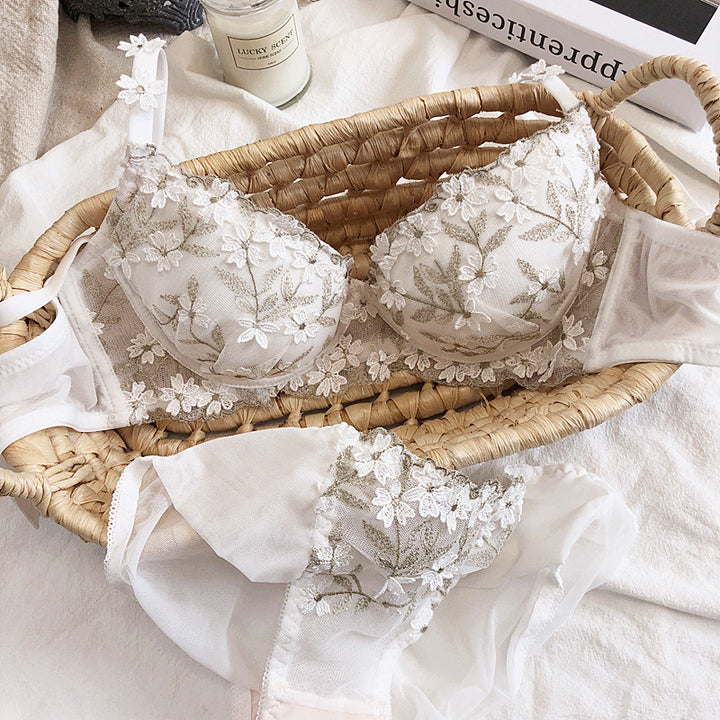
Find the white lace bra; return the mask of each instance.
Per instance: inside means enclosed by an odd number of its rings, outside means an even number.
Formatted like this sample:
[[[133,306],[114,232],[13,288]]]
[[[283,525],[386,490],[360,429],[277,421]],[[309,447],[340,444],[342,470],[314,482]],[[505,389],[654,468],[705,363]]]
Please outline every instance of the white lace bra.
[[[158,42],[133,45],[133,77],[122,76],[120,97],[131,103],[128,160],[111,207],[96,234],[77,240],[43,289],[0,302],[0,325],[8,324],[49,302],[56,302],[57,322],[42,335],[0,358],[0,375],[16,386],[0,406],[0,445],[49,423],[94,430],[171,417],[191,421],[215,418],[246,405],[265,404],[282,389],[296,394],[332,396],[352,385],[385,381],[402,368],[424,379],[484,386],[511,380],[532,388],[620,362],[651,359],[716,362],[708,318],[720,318],[712,277],[692,278],[717,263],[714,239],[703,233],[675,227],[621,205],[600,175],[598,143],[584,106],[542,61],[514,80],[541,82],[556,98],[565,117],[504,149],[493,164],[449,176],[438,183],[430,199],[375,237],[368,283],[349,278],[353,260],[338,253],[297,220],[277,210],[261,208],[221,178],[189,175],[158,152],[163,129],[167,66]],[[604,292],[624,228],[621,268],[613,265],[612,294]],[[63,336],[63,363],[47,368]],[[93,392],[80,378],[92,377]]]
[[[339,341],[348,322],[342,311],[348,298],[350,257],[342,257],[297,220],[276,210],[260,208],[220,178],[190,176],[158,153],[161,110],[148,100],[153,74],[164,69],[161,49],[147,44],[136,56],[134,75],[144,83],[145,94],[135,89],[128,162],[109,214],[93,241],[145,327],[166,353],[203,378],[239,387],[278,386],[306,372]],[[598,144],[585,108],[551,72],[538,77],[555,94],[566,115],[559,123],[511,145],[492,166],[454,174],[438,184],[431,199],[375,238],[370,275],[375,306],[384,320],[413,346],[439,359],[477,363],[491,361],[526,349],[556,328],[576,295],[601,212],[606,186],[599,173]]]

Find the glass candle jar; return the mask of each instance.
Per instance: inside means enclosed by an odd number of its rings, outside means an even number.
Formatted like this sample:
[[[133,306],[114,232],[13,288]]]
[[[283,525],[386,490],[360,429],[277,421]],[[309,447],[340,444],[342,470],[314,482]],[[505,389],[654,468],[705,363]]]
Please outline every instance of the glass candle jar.
[[[226,82],[242,88],[278,107],[286,106],[298,98],[308,85],[310,78],[310,65],[303,39],[296,0],[201,0],[223,70]]]

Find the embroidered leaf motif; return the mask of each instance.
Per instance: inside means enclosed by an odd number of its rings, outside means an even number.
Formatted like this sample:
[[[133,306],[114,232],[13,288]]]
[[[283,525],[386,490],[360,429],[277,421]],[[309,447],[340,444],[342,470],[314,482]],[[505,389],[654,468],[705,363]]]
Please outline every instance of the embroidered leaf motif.
[[[584,144],[576,143],[575,147],[578,154],[584,161],[589,167],[593,167],[595,163],[594,162],[594,158],[592,153]]]
[[[445,290],[441,288],[437,288],[436,291],[439,302],[447,308],[450,309],[455,307],[452,296]]]
[[[435,267],[422,263],[421,263],[415,266],[419,267],[429,281],[435,284],[445,284],[445,276],[443,272]]]
[[[553,237],[558,227],[557,221],[546,221],[536,225],[519,235],[520,239],[533,242],[540,242]]]
[[[260,303],[258,309],[258,315],[265,320],[271,321],[278,318],[278,314],[273,312],[278,309],[278,299],[276,295],[267,295]]]
[[[220,253],[211,249],[206,246],[188,241],[184,241],[180,246],[180,249],[185,251],[194,256],[199,257],[218,257]]]
[[[554,211],[559,218],[562,213],[562,206],[559,199],[554,183],[550,182],[547,185],[546,195],[546,199],[548,204]]]
[[[322,299],[322,313],[324,313],[332,307],[335,303],[336,297],[332,292],[332,278],[328,273],[323,280]]]
[[[394,550],[392,543],[389,537],[388,537],[378,529],[366,521],[363,521],[363,527],[368,538],[379,550],[389,553]]]
[[[422,306],[411,315],[411,319],[412,319],[420,323],[427,323],[435,320],[438,314],[435,308],[424,306]]]
[[[347,611],[354,604],[352,595],[348,593],[342,594],[335,595],[330,598],[331,606],[331,612],[335,614]]]
[[[341,587],[348,592],[353,592],[354,588],[353,584],[349,577],[342,575],[334,575],[333,578],[336,583]]]
[[[289,273],[288,273],[283,276],[280,284],[282,297],[287,303],[291,300],[296,292],[296,289],[293,285],[291,277]]]
[[[447,275],[455,281],[457,277],[461,263],[461,257],[459,249],[457,246],[454,246],[448,267]]]
[[[557,181],[556,186],[559,191],[559,193],[567,199],[573,202],[577,202],[577,196],[574,190],[569,186],[561,182]]]
[[[566,215],[569,223],[574,226],[577,220],[577,210],[571,205],[566,206]]]
[[[356,614],[364,611],[368,609],[372,603],[371,598],[363,595],[358,598],[356,602],[355,611]]]
[[[512,229],[510,225],[506,225],[501,227],[492,235],[488,241],[482,248],[483,255],[487,255],[501,247],[501,245],[505,242],[510,231]]]
[[[221,267],[216,267],[215,271],[225,286],[234,293],[237,299],[247,297],[255,297],[248,283],[244,280],[236,273],[225,269]]]
[[[475,246],[477,246],[477,235],[470,232],[461,226],[449,222],[442,219],[441,224],[446,233],[455,240]]]
[[[413,275],[416,288],[421,292],[421,294],[431,301],[435,300],[432,290],[427,282],[423,278],[421,271],[417,266],[413,266]]]
[[[512,298],[509,302],[512,304],[531,302],[535,297],[535,295],[525,291]]]
[[[341,488],[338,488],[333,490],[332,494],[335,496],[345,504],[351,507],[362,509],[366,509],[366,504],[348,491]]]
[[[413,529],[408,539],[408,545],[415,549],[420,548],[425,555],[431,552],[437,540],[437,530],[431,522],[426,521]]]
[[[485,232],[487,224],[487,210],[481,210],[476,217],[471,219],[468,224],[475,236],[477,245],[477,241]],[[487,250],[487,244],[486,247],[486,252]]]
[[[211,333],[211,339],[216,346],[220,349],[225,346],[225,342],[221,328],[216,324]]]
[[[528,262],[521,258],[517,258],[517,262],[520,268],[523,275],[533,281],[540,282],[540,278],[537,272]]]
[[[264,280],[260,290],[258,294],[262,295],[263,294],[268,293],[273,286],[276,280],[285,269],[281,266],[277,266],[268,272]]]
[[[187,289],[188,295],[191,301],[194,302],[196,301],[198,296],[199,284],[197,279],[195,275],[192,275],[189,279],[187,285]]]

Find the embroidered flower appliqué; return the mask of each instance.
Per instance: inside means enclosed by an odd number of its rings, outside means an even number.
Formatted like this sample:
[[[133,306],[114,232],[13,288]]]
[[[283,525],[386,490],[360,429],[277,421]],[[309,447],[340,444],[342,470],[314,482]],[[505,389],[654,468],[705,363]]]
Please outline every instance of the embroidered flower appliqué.
[[[162,95],[166,90],[166,84],[164,81],[155,79],[147,72],[138,70],[136,75],[132,76],[122,74],[116,84],[122,89],[118,95],[119,99],[123,100],[126,104],[131,105],[138,103],[143,111],[147,111],[158,106],[157,96]]]

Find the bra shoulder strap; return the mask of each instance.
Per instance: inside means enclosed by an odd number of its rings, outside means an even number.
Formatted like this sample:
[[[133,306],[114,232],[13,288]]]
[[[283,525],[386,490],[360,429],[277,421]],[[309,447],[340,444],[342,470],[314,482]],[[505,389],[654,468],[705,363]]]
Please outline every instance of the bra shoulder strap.
[[[128,138],[131,145],[154,145],[159,151],[163,138],[167,90],[168,68],[165,52],[158,46],[151,50],[143,48],[136,53],[133,64],[132,77],[123,76],[120,85],[124,88],[119,97],[130,105]],[[0,302],[0,327],[8,325],[34,312],[47,304],[59,294],[68,271],[79,250],[89,240],[89,236],[83,236],[74,242],[60,262],[55,272],[40,289],[16,295]]]
[[[554,65],[549,66],[541,59],[527,69],[510,77],[508,82],[535,83],[544,86],[555,98],[564,114],[566,114],[582,103],[558,76],[565,72],[560,66]]]
[[[132,72],[131,84],[137,83],[136,94],[120,95],[130,106],[128,138],[130,144],[139,146],[152,145],[159,151],[163,142],[167,91],[168,73],[167,56],[161,48],[152,51],[142,50],[135,55]]]
[[[564,114],[566,114],[583,103],[578,99],[566,84],[556,75],[546,77],[540,80],[540,84],[544,86],[555,98]]]
[[[82,236],[74,241],[64,256],[60,261],[54,274],[46,280],[42,288],[34,291],[22,293],[13,296],[0,302],[0,328],[8,325],[34,312],[54,300],[59,293],[72,263],[80,249],[88,242],[91,236]]]

